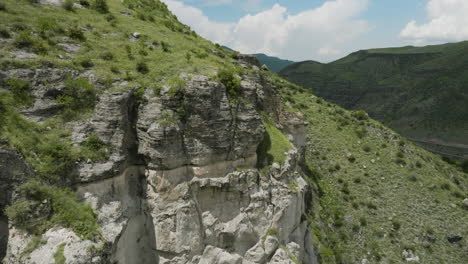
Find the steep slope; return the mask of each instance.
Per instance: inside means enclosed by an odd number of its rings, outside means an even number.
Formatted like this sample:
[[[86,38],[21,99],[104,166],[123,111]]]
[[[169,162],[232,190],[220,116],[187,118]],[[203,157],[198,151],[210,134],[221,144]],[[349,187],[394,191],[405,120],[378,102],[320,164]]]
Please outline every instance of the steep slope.
[[[4,263],[169,263],[176,264],[357,263],[398,262],[418,259],[423,263],[463,263],[467,256],[467,181],[466,176],[435,156],[401,139],[398,135],[362,114],[349,112],[315,97],[310,90],[291,84],[271,72],[263,70],[255,57],[227,51],[201,38],[177,20],[160,1],[148,0],[79,1],[80,5],[70,6],[68,1],[46,1],[42,4],[8,0],[1,6],[0,111],[0,255]]]
[[[468,140],[466,136],[468,132],[468,81],[467,77],[468,63],[468,41],[450,44],[422,47],[410,47],[367,50],[359,51],[337,61],[327,64],[322,64],[315,62],[304,62],[292,65],[282,71],[280,75],[297,84],[313,89],[317,95],[340,105],[348,109],[364,109],[374,118],[381,121],[412,140],[435,152],[454,157],[468,157]]]
[[[262,65],[266,65],[270,70],[276,73],[280,72],[281,70],[294,63],[293,61],[281,59],[276,57],[269,56],[265,54],[254,54],[258,59]]]

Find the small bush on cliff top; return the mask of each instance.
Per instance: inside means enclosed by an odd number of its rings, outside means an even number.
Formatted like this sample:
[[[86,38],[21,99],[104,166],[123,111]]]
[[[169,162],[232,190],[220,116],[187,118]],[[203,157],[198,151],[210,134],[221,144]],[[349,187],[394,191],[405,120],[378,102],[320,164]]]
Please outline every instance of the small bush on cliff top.
[[[217,79],[226,87],[229,94],[230,95],[235,97],[239,95],[240,84],[240,80],[235,75],[235,71],[236,70],[232,69],[225,68],[220,70],[219,71],[217,75]]]
[[[94,3],[92,4],[92,8],[96,10],[101,13],[108,13],[109,11],[109,9],[106,0],[94,0]]]

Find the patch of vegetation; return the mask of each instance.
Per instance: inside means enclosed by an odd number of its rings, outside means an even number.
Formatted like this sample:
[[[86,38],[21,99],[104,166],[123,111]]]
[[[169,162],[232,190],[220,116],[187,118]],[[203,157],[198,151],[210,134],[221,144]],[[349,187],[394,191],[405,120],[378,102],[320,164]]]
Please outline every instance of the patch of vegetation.
[[[265,234],[264,233],[263,239],[265,239],[269,236],[278,237],[279,235],[280,234],[278,229],[274,227],[270,227],[272,228],[269,228]]]
[[[94,162],[99,161],[103,161],[108,160],[109,156],[107,148],[109,147],[95,134],[92,134],[84,141],[80,144],[81,148],[80,155],[84,158],[85,158],[89,159]]]
[[[239,96],[240,84],[240,80],[239,78],[235,76],[236,72],[234,69],[222,68],[224,69],[219,70],[217,74],[217,77],[218,81],[222,83],[226,88],[228,92],[228,94],[235,98]]]
[[[352,116],[358,120],[368,120],[369,118],[367,113],[363,110],[358,110],[360,111],[356,111],[352,112]]]
[[[64,0],[62,3],[62,7],[67,11],[74,11],[74,6],[73,8],[74,2],[74,0]]]
[[[168,96],[172,97],[177,95],[185,89],[186,85],[186,81],[183,79],[179,77],[172,77],[168,82],[168,86],[170,87],[168,92]]]
[[[11,38],[11,35],[8,29],[4,28],[0,28],[0,37],[3,38],[7,39]]]
[[[20,32],[19,32],[17,36],[14,39],[12,43],[16,48],[23,49],[28,49],[36,53],[41,54],[45,54],[47,53],[47,49],[44,43],[39,39],[31,35],[31,32],[25,30]]]
[[[150,71],[149,70],[148,65],[143,61],[139,61],[141,62],[138,62],[136,66],[136,69],[139,73],[146,74]]]
[[[291,181],[291,182],[287,184],[288,189],[293,192],[298,193],[299,191],[299,187],[297,181]]]
[[[64,109],[62,113],[62,117],[66,120],[72,120],[77,118],[81,114],[93,108],[96,102],[97,98],[97,93],[93,85],[90,84],[87,79],[81,77],[77,79],[70,79],[67,81],[65,83],[66,88],[63,95],[58,96],[56,100],[63,105]]]
[[[66,263],[66,259],[64,255],[64,251],[66,244],[67,243],[64,243],[60,244],[56,251],[54,255],[54,264],[64,264]]]
[[[292,148],[291,144],[284,134],[280,133],[282,132],[276,128],[273,122],[265,118],[264,125],[266,129],[262,140],[257,149],[257,156],[258,161],[257,166],[261,168],[268,166],[276,162],[276,163],[283,164],[286,158],[286,153]]]
[[[33,98],[31,94],[31,89],[30,84],[28,81],[19,79],[11,78],[13,79],[8,79],[5,83],[9,90],[13,93],[15,101],[18,105],[23,106],[27,106],[32,104],[33,102]]]
[[[92,4],[92,8],[96,10],[100,13],[104,14],[109,12],[109,8],[106,0],[94,0],[94,2]]]
[[[67,34],[70,38],[80,41],[86,41],[86,37],[85,36],[83,30],[76,25],[73,25],[68,29]]]
[[[42,184],[36,180],[31,180],[19,188],[19,194],[21,198],[16,200],[12,205],[8,206],[5,212],[8,217],[16,226],[38,236],[54,225],[58,225],[72,229],[80,238],[85,239],[95,240],[101,237],[96,221],[96,217],[91,207],[80,203],[77,198],[75,193],[69,190]],[[38,211],[41,217],[37,217]]]

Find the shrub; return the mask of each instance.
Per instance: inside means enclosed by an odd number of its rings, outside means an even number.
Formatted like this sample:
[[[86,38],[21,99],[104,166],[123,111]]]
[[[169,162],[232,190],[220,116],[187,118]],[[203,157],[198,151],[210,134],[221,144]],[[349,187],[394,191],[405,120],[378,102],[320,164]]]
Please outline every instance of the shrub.
[[[422,168],[422,163],[420,161],[416,161],[416,163],[415,164],[417,168]]]
[[[187,63],[191,63],[191,59],[192,57],[190,52],[187,52],[185,56]]]
[[[370,152],[371,151],[371,147],[367,144],[366,143],[363,147],[363,150],[366,152]]]
[[[367,202],[367,207],[372,210],[376,210],[377,209],[377,205],[375,205],[372,201],[368,201],[370,202]]]
[[[463,172],[468,173],[468,160],[466,160],[462,162],[460,166]]]
[[[393,230],[397,231],[400,230],[401,226],[401,223],[399,221],[395,220],[392,221],[392,226]]]
[[[94,0],[94,2],[92,6],[92,8],[99,12],[104,14],[109,12],[109,9],[106,0]]]
[[[105,16],[106,21],[111,22],[116,21],[116,17],[112,14],[109,14]]]
[[[82,66],[84,68],[90,68],[94,66],[94,65],[93,61],[89,58],[82,58],[82,59],[78,61],[78,64]]]
[[[415,175],[411,175],[410,177],[409,175],[409,180],[413,182],[416,182],[418,179],[419,178]]]
[[[0,31],[0,37],[3,38],[11,38],[11,35],[9,31],[5,28],[1,28]]]
[[[89,159],[92,161],[104,161],[108,159],[109,157],[106,148],[108,147],[107,146],[96,134],[92,134],[84,141],[80,144],[81,146],[81,153],[80,153],[83,158]]]
[[[38,18],[37,23],[39,34],[44,38],[46,37],[47,33],[52,32],[61,32],[63,31],[59,24],[54,17],[44,16]]]
[[[360,111],[354,111],[352,114],[352,116],[358,120],[365,120],[369,119],[369,117],[367,113],[363,110],[358,110]]]
[[[0,11],[7,11],[7,9],[5,3],[0,3]]]
[[[163,41],[161,41],[161,46],[164,52],[170,52],[170,46],[167,42]]]
[[[68,29],[67,35],[71,38],[80,41],[85,41],[86,39],[86,38],[83,31],[76,25],[74,25]]]
[[[113,65],[110,67],[110,71],[115,74],[120,74],[120,70],[117,66]]]
[[[146,74],[150,71],[149,70],[148,65],[143,61],[139,61],[141,62],[138,62],[136,66],[136,69],[139,73]]]
[[[359,210],[359,204],[357,202],[353,201],[352,203],[352,207],[357,210],[358,208]]]
[[[365,217],[361,216],[359,219],[360,225],[363,226],[367,226],[367,221]]]
[[[90,7],[90,4],[88,0],[79,0],[78,3],[82,6],[86,8]]]
[[[34,39],[31,36],[30,32],[26,31],[21,31],[15,38],[13,41],[13,45],[17,48],[32,48],[35,43]]]
[[[32,98],[30,88],[30,84],[29,82],[25,80],[16,79],[12,78],[14,79],[7,79],[6,84],[15,97],[14,96],[15,101],[21,105],[30,105],[33,100],[33,96]]]
[[[97,99],[96,92],[93,85],[90,84],[87,79],[83,78],[79,78],[75,80],[70,79],[65,82],[66,89],[63,95],[59,96],[56,100],[63,105],[64,109],[63,116],[65,120],[70,120],[74,119],[82,112],[89,109],[93,108]]]
[[[220,70],[219,70],[217,74],[217,79],[227,88],[228,94],[234,97],[237,97],[240,89],[240,81],[234,74],[234,70],[232,69],[225,68]]]
[[[114,57],[113,53],[109,51],[104,51],[106,52],[102,53],[100,57],[104,60],[109,61],[113,60],[114,58]]]
[[[349,155],[347,158],[349,162],[353,163],[357,160],[356,159],[353,155]]]
[[[404,152],[400,150],[396,155],[398,158],[404,158]]]
[[[70,11],[74,11],[73,4],[74,6],[74,0],[65,0],[62,2],[62,6],[65,10]]]
[[[363,138],[367,135],[367,129],[363,127],[362,128],[356,129],[355,132],[358,137],[358,138],[362,139]]]
[[[440,189],[446,190],[450,190],[451,188],[451,184],[447,182],[443,182],[445,183],[442,183],[440,187],[442,188]]]

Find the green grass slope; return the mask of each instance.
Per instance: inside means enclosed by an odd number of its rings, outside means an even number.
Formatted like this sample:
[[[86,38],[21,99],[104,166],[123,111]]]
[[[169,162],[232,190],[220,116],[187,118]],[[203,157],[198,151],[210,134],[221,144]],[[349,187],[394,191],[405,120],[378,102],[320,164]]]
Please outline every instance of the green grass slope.
[[[314,90],[316,94],[339,105],[348,109],[364,109],[374,118],[383,122],[405,136],[423,141],[437,141],[442,144],[461,144],[466,146],[455,149],[451,154],[458,156],[468,155],[468,108],[468,42],[462,42],[423,47],[411,47],[365,50],[353,53],[346,57],[328,64],[322,64],[315,62],[304,62],[291,65],[281,71],[280,75],[297,84]]]
[[[71,228],[82,238],[98,239],[100,235],[95,216],[89,206],[81,204],[71,189],[73,181],[70,170],[76,162],[87,160],[107,160],[102,142],[92,135],[80,146],[72,145],[70,138],[70,128],[77,119],[82,119],[93,110],[95,97],[107,89],[116,90],[125,88],[113,86],[114,80],[125,80],[129,85],[124,87],[140,93],[145,89],[152,89],[157,93],[162,85],[170,84],[173,89],[182,85],[177,77],[182,72],[203,74],[214,77],[216,70],[234,66],[236,54],[199,37],[186,26],[180,24],[161,2],[154,0],[108,0],[108,12],[95,4],[103,1],[78,1],[90,3],[90,7],[67,11],[64,7],[39,5],[29,0],[5,0],[0,3],[0,65],[2,69],[47,68],[73,69],[82,72],[92,69],[102,86],[94,87],[83,79],[70,80],[64,84],[74,92],[58,99],[65,107],[61,114],[40,124],[26,120],[19,112],[31,103],[30,84],[22,80],[4,80],[0,89],[0,146],[18,150],[36,171],[36,176],[17,190],[20,199],[6,210],[11,221],[32,233],[39,235],[51,226],[60,225]],[[350,112],[314,96],[310,90],[289,83],[271,72],[261,71],[262,77],[280,90],[285,111],[301,112],[308,123],[304,166],[314,193],[307,201],[309,208],[308,219],[313,231],[311,236],[322,263],[362,263],[363,258],[373,263],[403,263],[403,251],[419,256],[421,263],[446,263],[461,264],[466,262],[468,249],[467,206],[462,202],[468,195],[467,176],[438,157],[402,139],[399,135],[366,116],[363,112]],[[263,149],[270,162],[284,160],[284,154],[291,146],[272,120],[265,120],[268,137]],[[44,200],[51,201],[51,214],[43,218],[31,219],[32,212]],[[79,44],[82,48],[74,55],[65,52],[59,44]],[[231,72],[222,71],[226,77],[234,94],[237,83],[233,81]],[[36,57],[19,59],[15,56],[19,51],[36,53]],[[459,233],[464,239],[452,243],[447,239]],[[57,262],[65,261],[59,248],[54,256]],[[313,68],[326,71],[323,64],[314,63]],[[138,39],[131,39],[135,32],[141,33]],[[441,55],[422,55],[442,59]],[[343,62],[344,67],[352,67]]]
[[[406,263],[403,252],[410,251],[420,259],[419,263],[466,263],[468,242],[450,243],[447,238],[458,233],[465,237],[468,233],[466,226],[468,219],[468,206],[463,203],[463,199],[467,197],[467,175],[456,169],[436,155],[424,150],[403,138],[380,123],[371,119],[363,111],[351,112],[313,96],[310,92],[286,86],[282,89],[283,99],[292,106],[287,110],[302,113],[308,123],[308,144],[306,148],[306,161],[309,179],[317,196],[313,198],[308,217],[313,229],[313,240],[322,263],[362,263],[365,258],[371,263]]]
[[[269,56],[265,54],[254,54],[258,59],[262,65],[266,65],[271,71],[276,72],[276,73],[281,71],[281,70],[294,63],[293,61],[281,59],[276,57]]]

